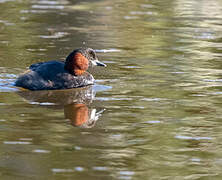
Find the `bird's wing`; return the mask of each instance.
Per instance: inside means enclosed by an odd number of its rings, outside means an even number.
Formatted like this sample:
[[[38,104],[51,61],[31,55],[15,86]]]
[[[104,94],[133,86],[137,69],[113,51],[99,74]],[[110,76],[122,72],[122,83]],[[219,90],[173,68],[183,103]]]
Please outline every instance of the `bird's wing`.
[[[33,64],[29,67],[30,70],[35,71],[38,67],[44,63],[45,62],[41,62]]]

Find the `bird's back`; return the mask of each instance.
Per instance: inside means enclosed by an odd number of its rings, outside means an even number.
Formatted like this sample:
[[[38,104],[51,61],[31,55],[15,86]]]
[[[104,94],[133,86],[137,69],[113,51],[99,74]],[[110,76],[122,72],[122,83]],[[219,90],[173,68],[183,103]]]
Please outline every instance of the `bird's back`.
[[[19,77],[15,83],[15,85],[21,87],[32,90],[46,90],[63,89],[67,89],[85,86],[89,85],[94,83],[94,79],[92,75],[86,72],[83,75],[79,76],[75,76],[71,74],[64,68],[65,64],[63,61],[49,61],[47,62],[42,62],[34,64],[31,65],[28,72],[19,76]]]

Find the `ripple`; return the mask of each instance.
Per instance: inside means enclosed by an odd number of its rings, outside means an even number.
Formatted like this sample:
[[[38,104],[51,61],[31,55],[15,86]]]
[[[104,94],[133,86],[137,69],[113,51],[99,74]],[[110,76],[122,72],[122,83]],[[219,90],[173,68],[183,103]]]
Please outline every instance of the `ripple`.
[[[18,77],[14,74],[2,73],[1,72],[0,77],[5,78],[13,78]]]
[[[0,3],[11,2],[16,0],[0,0]]]
[[[191,161],[196,162],[200,162],[202,160],[198,158],[192,158]]]
[[[124,175],[134,175],[136,173],[132,171],[120,171],[119,174]]]
[[[210,140],[213,138],[209,137],[196,137],[186,136],[178,135],[174,137],[178,139],[189,140]]]
[[[49,5],[32,5],[32,8],[37,9],[54,9],[59,10],[64,9],[64,6],[60,5],[53,6]]]
[[[11,42],[9,41],[0,41],[1,44],[5,44],[7,45]]]
[[[129,20],[134,19],[138,19],[140,17],[136,16],[124,16],[124,19]]]
[[[132,98],[128,98],[122,97],[124,98],[116,98],[112,97],[114,98],[108,97],[110,98],[102,97],[97,97],[94,99],[104,101],[118,101],[129,100],[133,100]]]
[[[132,109],[145,109],[145,107],[143,106],[125,106]]]
[[[17,141],[5,141],[2,143],[7,144],[8,144],[17,145],[15,144],[26,145],[31,144],[31,142]]]
[[[75,170],[78,171],[84,171],[84,168],[82,167],[75,167]]]
[[[112,89],[112,86],[101,85],[95,84],[97,85],[93,85],[93,91],[97,92],[104,91]],[[96,82],[98,81],[100,80],[96,80]]]
[[[152,124],[161,123],[161,121],[155,120],[157,121],[152,120],[154,121],[145,121],[144,123]]]
[[[83,149],[79,146],[75,146],[74,149],[76,150],[80,150]]]
[[[75,166],[77,167],[65,169],[61,168],[52,168],[51,171],[55,173],[60,173],[73,172],[77,171],[80,172],[84,171],[84,168],[79,166]]]
[[[38,37],[42,38],[47,39],[52,39],[61,38],[70,34],[66,32],[57,32],[51,35],[41,35]]]
[[[2,23],[7,26],[11,26],[16,24],[12,23],[11,23],[7,21],[1,20],[0,19],[0,23]]]
[[[40,153],[50,153],[52,151],[41,149],[36,149],[31,152]]]
[[[145,11],[147,12],[139,11],[131,11],[130,14],[133,15],[157,15],[158,13],[157,12]]]
[[[105,9],[107,10],[111,10],[114,9],[110,6],[106,6]]]
[[[29,104],[36,105],[48,106],[53,105],[57,105],[54,103],[46,102],[42,103],[38,102],[29,102]]]
[[[114,49],[110,48],[112,49],[98,49],[94,50],[97,52],[95,53],[106,53],[115,52],[119,52],[122,50],[116,49],[112,48]]]
[[[14,86],[14,82],[17,76],[15,74],[7,73],[1,73],[0,76],[0,92],[6,92],[17,91],[18,89]]]
[[[220,90],[219,92],[216,92],[208,93],[206,94],[213,95],[221,95],[222,93]]]
[[[105,171],[109,168],[100,166],[96,166],[92,168],[93,170],[100,171]]]
[[[123,68],[130,69],[141,69],[141,67],[137,66],[123,66]]]
[[[63,0],[61,1],[53,1],[43,0],[37,1],[39,0],[35,1],[31,1],[36,3],[39,4],[46,4],[53,5],[64,4],[68,4],[68,1]]]
[[[42,51],[47,51],[47,49],[39,48],[41,49],[35,49],[29,48],[26,50],[31,52]]]
[[[202,81],[209,82],[222,82],[222,79],[205,79]]]
[[[57,173],[71,172],[74,172],[74,169],[64,169],[55,168],[51,169],[52,172]]]
[[[145,101],[151,101],[149,102],[155,101],[159,101],[166,100],[168,99],[160,98],[144,98],[140,100]]]
[[[128,179],[132,179],[132,176],[136,173],[132,171],[121,171],[118,173],[122,176],[119,176],[119,179],[126,179],[127,180]]]
[[[143,8],[154,8],[155,6],[151,4],[141,4],[140,6]]]
[[[0,92],[11,92],[18,91],[18,89],[14,87],[0,87]],[[1,86],[1,85],[0,84],[0,86]]]
[[[201,94],[193,94],[190,96],[197,97],[205,97],[207,95]]]
[[[30,13],[35,14],[44,13],[48,13],[48,11],[46,10],[21,10],[20,13]]]
[[[119,176],[119,180],[120,179],[128,180],[132,178],[129,176]]]
[[[185,72],[179,71],[175,72],[171,72],[169,73],[176,74],[185,74]]]
[[[195,36],[193,37],[197,39],[207,40],[211,40],[215,39],[215,37],[213,33],[209,32],[204,32],[200,34],[201,35]]]

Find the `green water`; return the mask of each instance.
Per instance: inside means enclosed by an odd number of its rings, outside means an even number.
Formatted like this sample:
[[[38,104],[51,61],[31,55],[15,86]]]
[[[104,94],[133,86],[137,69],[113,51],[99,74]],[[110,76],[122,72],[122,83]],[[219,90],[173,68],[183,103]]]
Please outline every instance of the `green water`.
[[[78,179],[82,180],[89,179],[101,180],[108,179],[169,179],[178,180],[221,179],[222,159],[222,120],[221,116],[222,82],[222,39],[222,2],[218,0],[112,0],[95,0],[91,1],[59,0],[50,1],[46,0],[0,0],[0,179]],[[93,87],[63,91],[47,91],[37,92],[21,91],[12,85],[16,77],[25,70],[31,63],[56,59],[64,59],[73,49],[84,46],[91,47],[98,51],[98,56],[101,61],[107,64],[107,68],[97,68],[91,71],[97,81]]]

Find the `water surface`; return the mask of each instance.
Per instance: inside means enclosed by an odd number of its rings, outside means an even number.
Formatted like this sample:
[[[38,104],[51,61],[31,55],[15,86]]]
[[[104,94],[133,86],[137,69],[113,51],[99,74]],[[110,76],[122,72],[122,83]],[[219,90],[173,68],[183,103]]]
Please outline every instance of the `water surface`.
[[[97,0],[90,1],[52,0],[31,1],[19,0],[0,0],[0,111],[1,115],[0,120],[0,172],[1,179],[144,179],[221,179],[222,157],[220,140],[222,136],[221,119],[222,72],[221,68],[222,36],[222,2],[218,0],[202,1],[189,0],[185,1],[179,0],[123,0],[119,1]],[[16,77],[25,70],[31,63],[55,59],[64,60],[67,54],[74,48],[88,46],[97,50],[99,59],[108,65],[106,69],[98,68],[91,70],[97,80],[93,87],[82,88],[77,90],[32,92],[20,90],[12,85]]]

